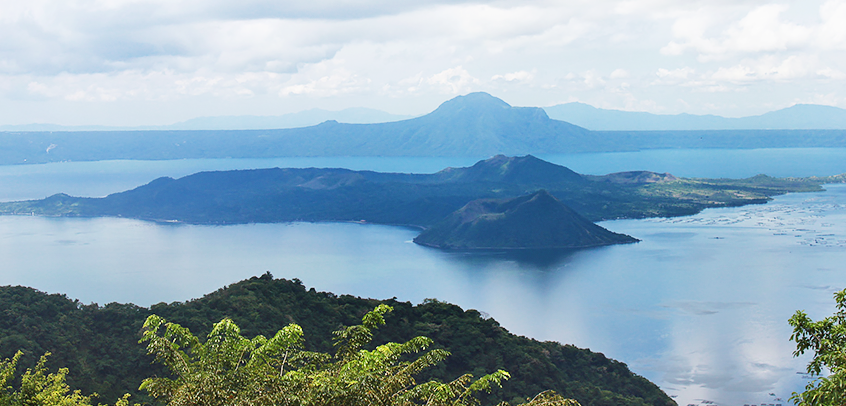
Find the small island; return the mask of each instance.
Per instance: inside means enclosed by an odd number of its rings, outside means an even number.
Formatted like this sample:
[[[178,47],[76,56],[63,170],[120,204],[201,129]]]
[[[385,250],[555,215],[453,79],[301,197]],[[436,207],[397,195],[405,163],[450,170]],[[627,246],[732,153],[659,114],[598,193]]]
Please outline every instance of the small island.
[[[639,241],[631,236],[615,233],[593,223],[577,213],[544,190],[540,190],[532,194],[511,199],[481,199],[472,201],[432,227],[425,230],[413,240],[417,244],[444,249],[471,250],[555,249],[566,249],[583,248],[624,243],[631,243]]]

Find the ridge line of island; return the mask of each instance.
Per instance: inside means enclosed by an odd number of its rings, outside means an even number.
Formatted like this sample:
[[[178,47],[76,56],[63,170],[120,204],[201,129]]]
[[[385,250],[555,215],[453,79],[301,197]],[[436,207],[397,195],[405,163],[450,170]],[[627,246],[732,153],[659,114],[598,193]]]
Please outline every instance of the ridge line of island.
[[[137,188],[99,198],[75,197],[60,193],[40,200],[0,203],[0,214],[78,217],[119,217],[162,222],[212,225],[291,222],[363,222],[423,229],[413,242],[428,247],[457,250],[575,249],[640,241],[633,237],[612,232],[593,223],[600,220],[683,216],[697,213],[706,208],[762,204],[783,193],[821,191],[824,183],[846,183],[846,175],[799,178],[776,178],[760,175],[745,179],[699,179],[679,178],[667,173],[640,171],[621,172],[600,176],[579,174],[565,167],[541,160],[531,155],[512,157],[498,155],[465,168],[448,168],[433,174],[386,173],[332,168],[280,168],[200,172],[177,179],[162,177]]]

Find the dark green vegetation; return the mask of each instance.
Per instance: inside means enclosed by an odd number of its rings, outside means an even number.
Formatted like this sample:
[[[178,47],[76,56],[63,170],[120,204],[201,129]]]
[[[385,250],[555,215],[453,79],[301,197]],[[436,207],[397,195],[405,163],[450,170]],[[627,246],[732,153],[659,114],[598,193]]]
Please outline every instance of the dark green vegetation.
[[[241,335],[239,327],[229,318],[215,324],[204,341],[179,324],[168,322],[156,315],[149,316],[144,325],[143,342],[147,342],[148,352],[152,354],[173,373],[174,377],[151,377],[144,380],[140,387],[158,400],[167,402],[169,406],[197,405],[209,406],[476,406],[480,404],[477,394],[501,387],[502,382],[510,378],[509,372],[501,370],[476,378],[468,372],[449,382],[433,380],[419,384],[415,376],[448,358],[449,352],[442,349],[430,349],[433,343],[428,337],[418,336],[403,343],[388,342],[368,351],[375,330],[385,324],[384,316],[394,309],[382,303],[362,317],[361,324],[334,331],[335,354],[302,350],[303,332],[301,326],[291,322],[270,338],[260,335],[251,339]],[[578,402],[564,398],[552,391],[544,391],[519,406],[579,406]],[[498,406],[510,406],[505,401]]]
[[[513,107],[501,100],[485,93],[473,93],[447,101],[430,114],[402,121],[373,124],[344,124],[332,121],[309,127],[276,130],[140,131],[14,132],[0,133],[0,164],[14,164],[121,159],[156,160],[197,158],[257,158],[303,156],[448,156],[481,157],[503,154],[509,155],[617,151],[635,151],[644,149],[691,148],[777,148],[800,147],[846,147],[846,130],[799,130],[659,131],[594,132],[567,122],[550,119],[542,108]]]
[[[143,378],[168,375],[138,343],[144,322],[152,313],[182,325],[201,337],[207,335],[212,322],[228,318],[239,326],[241,334],[250,337],[261,334],[270,337],[290,322],[302,326],[305,350],[330,352],[333,346],[331,333],[343,327],[359,324],[363,315],[380,304],[390,305],[395,310],[385,317],[388,324],[374,332],[373,343],[406,342],[420,335],[433,339],[433,349],[446,348],[452,355],[419,376],[420,381],[434,379],[449,382],[468,372],[478,377],[502,369],[511,373],[511,379],[482,399],[488,404],[498,399],[524,403],[525,398],[549,389],[587,405],[674,405],[673,401],[649,381],[630,372],[624,364],[583,349],[551,342],[540,342],[510,334],[492,319],[485,319],[475,310],[465,310],[433,299],[416,306],[394,300],[379,301],[307,290],[299,281],[275,280],[268,274],[223,288],[200,299],[182,303],[158,304],[148,308],[113,303],[105,306],[84,305],[60,295],[49,295],[24,287],[0,287],[0,358],[11,357],[19,349],[25,351],[21,365],[33,365],[40,353],[53,352],[48,364],[69,367],[68,383],[84,393],[98,392],[106,402],[130,391],[136,400],[147,399],[136,391]]]
[[[630,236],[611,232],[587,220],[559,201],[543,189],[530,195],[509,199],[484,199],[472,201],[440,222],[425,230],[414,239],[415,243],[439,248],[456,249],[553,249],[581,248],[622,243],[630,243],[638,241]]]
[[[813,352],[813,357],[806,369],[807,373],[817,378],[807,383],[805,392],[793,394],[791,398],[798,406],[817,406],[840,405],[846,404],[846,289],[833,294],[836,302],[836,314],[815,322],[804,311],[798,311],[790,318],[789,323],[794,329],[790,339],[796,342],[797,348],[793,356],[799,356],[807,352]]]
[[[765,202],[772,196],[792,192],[821,190],[820,183],[843,180],[839,178],[781,179],[760,176],[739,180],[676,179],[670,175],[645,172],[630,172],[599,176],[580,175],[564,167],[546,162],[531,156],[519,157],[497,156],[466,168],[449,168],[434,174],[400,174],[340,169],[270,169],[212,172],[203,172],[177,179],[161,178],[135,189],[101,198],[78,198],[60,194],[34,201],[0,203],[0,214],[30,214],[56,216],[115,216],[163,221],[176,221],[200,224],[225,224],[259,222],[318,221],[362,221],[384,224],[431,226],[473,200],[515,198],[543,189],[589,220],[689,215],[710,207],[734,206]]]
[[[18,377],[19,362],[22,357],[23,353],[19,351],[10,359],[0,360],[0,405],[7,406],[92,406],[92,396],[86,396],[78,389],[72,390],[66,381],[68,368],[61,368],[55,372],[50,372],[46,366],[47,359],[49,353],[42,356],[34,367],[28,369]],[[129,406],[128,394],[116,401],[115,406]]]

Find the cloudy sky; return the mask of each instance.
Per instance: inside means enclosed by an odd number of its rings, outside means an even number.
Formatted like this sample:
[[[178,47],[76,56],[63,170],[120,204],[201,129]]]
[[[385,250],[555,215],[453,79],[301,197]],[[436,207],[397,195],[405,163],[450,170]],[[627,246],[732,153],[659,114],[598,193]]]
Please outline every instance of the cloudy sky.
[[[803,102],[846,107],[846,0],[819,1],[691,0],[564,0],[479,1],[359,0],[0,0],[0,125],[34,123],[125,125],[165,125],[199,116],[232,115],[276,115],[314,108],[337,110],[349,107],[370,107],[398,114],[424,114],[452,96],[484,90],[516,106],[545,106],[578,100],[598,107],[661,113],[717,114],[727,116],[753,115]]]

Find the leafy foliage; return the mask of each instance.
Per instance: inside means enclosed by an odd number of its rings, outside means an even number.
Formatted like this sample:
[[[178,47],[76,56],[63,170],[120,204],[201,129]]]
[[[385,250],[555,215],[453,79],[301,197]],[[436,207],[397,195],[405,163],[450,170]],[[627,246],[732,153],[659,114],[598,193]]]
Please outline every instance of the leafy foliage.
[[[803,393],[794,393],[791,399],[799,405],[803,406],[840,405],[846,404],[846,289],[834,294],[837,309],[834,315],[815,322],[804,311],[798,311],[790,318],[789,323],[794,329],[790,339],[796,342],[797,348],[793,356],[803,355],[806,351],[812,351],[814,355],[806,370],[810,374],[818,377],[807,385]],[[819,376],[827,371],[829,376]]]
[[[148,342],[147,349],[175,375],[175,379],[157,377],[145,379],[141,386],[157,398],[164,398],[170,406],[195,405],[211,406],[238,405],[301,405],[318,406],[343,405],[347,406],[392,405],[466,406],[479,404],[473,393],[490,390],[510,377],[507,372],[500,370],[473,381],[471,374],[464,374],[452,382],[442,383],[434,380],[418,385],[414,376],[442,361],[450,354],[446,350],[434,349],[412,359],[407,357],[426,351],[433,341],[424,337],[416,337],[404,343],[387,343],[370,350],[362,348],[372,340],[374,330],[385,323],[384,314],[393,310],[389,305],[381,304],[362,318],[361,324],[336,331],[335,345],[337,350],[333,357],[326,354],[301,351],[302,330],[297,324],[289,324],[269,340],[260,335],[251,340],[242,336],[238,327],[228,318],[214,325],[204,344],[186,328],[155,315],[148,316],[142,341]],[[574,401],[565,399],[552,392],[543,392],[526,405],[579,405]]]
[[[174,379],[162,377],[151,377],[144,380],[139,388],[149,392],[153,397],[167,399],[170,405],[254,405],[278,403],[271,388],[278,384],[280,371],[284,371],[285,361],[289,352],[299,346],[302,340],[302,331],[296,324],[285,327],[269,340],[262,335],[250,340],[240,336],[240,329],[229,318],[215,324],[204,344],[187,329],[177,324],[169,323],[155,315],[150,315],[144,325],[145,330],[142,340],[148,342],[147,349],[178,378]]]
[[[80,390],[71,390],[66,381],[68,373],[68,368],[60,368],[56,373],[48,373],[45,365],[47,361],[48,353],[42,356],[34,368],[29,369],[21,376],[17,390],[13,385],[17,367],[23,353],[19,351],[12,358],[0,361],[0,406],[91,406],[91,396],[82,395]],[[115,403],[115,406],[129,406],[129,395],[125,395]]]
[[[99,393],[102,399],[115,399],[128,392],[137,400],[146,403],[151,400],[144,391],[137,391],[138,384],[146,377],[167,376],[168,372],[137,344],[147,317],[154,314],[178,323],[201,337],[207,337],[213,322],[228,318],[239,326],[243,335],[273,337],[281,327],[293,323],[303,327],[303,351],[329,353],[335,348],[332,333],[345,326],[360,324],[362,316],[380,304],[390,305],[394,310],[385,316],[389,323],[374,331],[369,349],[386,342],[406,342],[419,335],[433,339],[432,349],[448,349],[452,356],[421,373],[419,379],[452,382],[467,372],[479,377],[490,371],[509,370],[511,378],[490,394],[477,393],[484,404],[491,404],[496,399],[505,399],[516,405],[549,388],[584,405],[675,405],[656,385],[630,371],[623,363],[609,359],[600,353],[552,342],[541,342],[510,334],[493,319],[482,317],[478,312],[435,300],[428,300],[418,305],[392,300],[379,301],[306,289],[299,280],[273,279],[270,273],[228,286],[190,302],[162,303],[146,308],[129,304],[85,305],[61,295],[49,295],[24,287],[0,287],[0,357],[12,357],[19,348],[25,351],[20,364],[33,365],[38,361],[31,354],[53,353],[50,364],[67,366],[72,373],[67,377],[68,384],[87,393]]]

